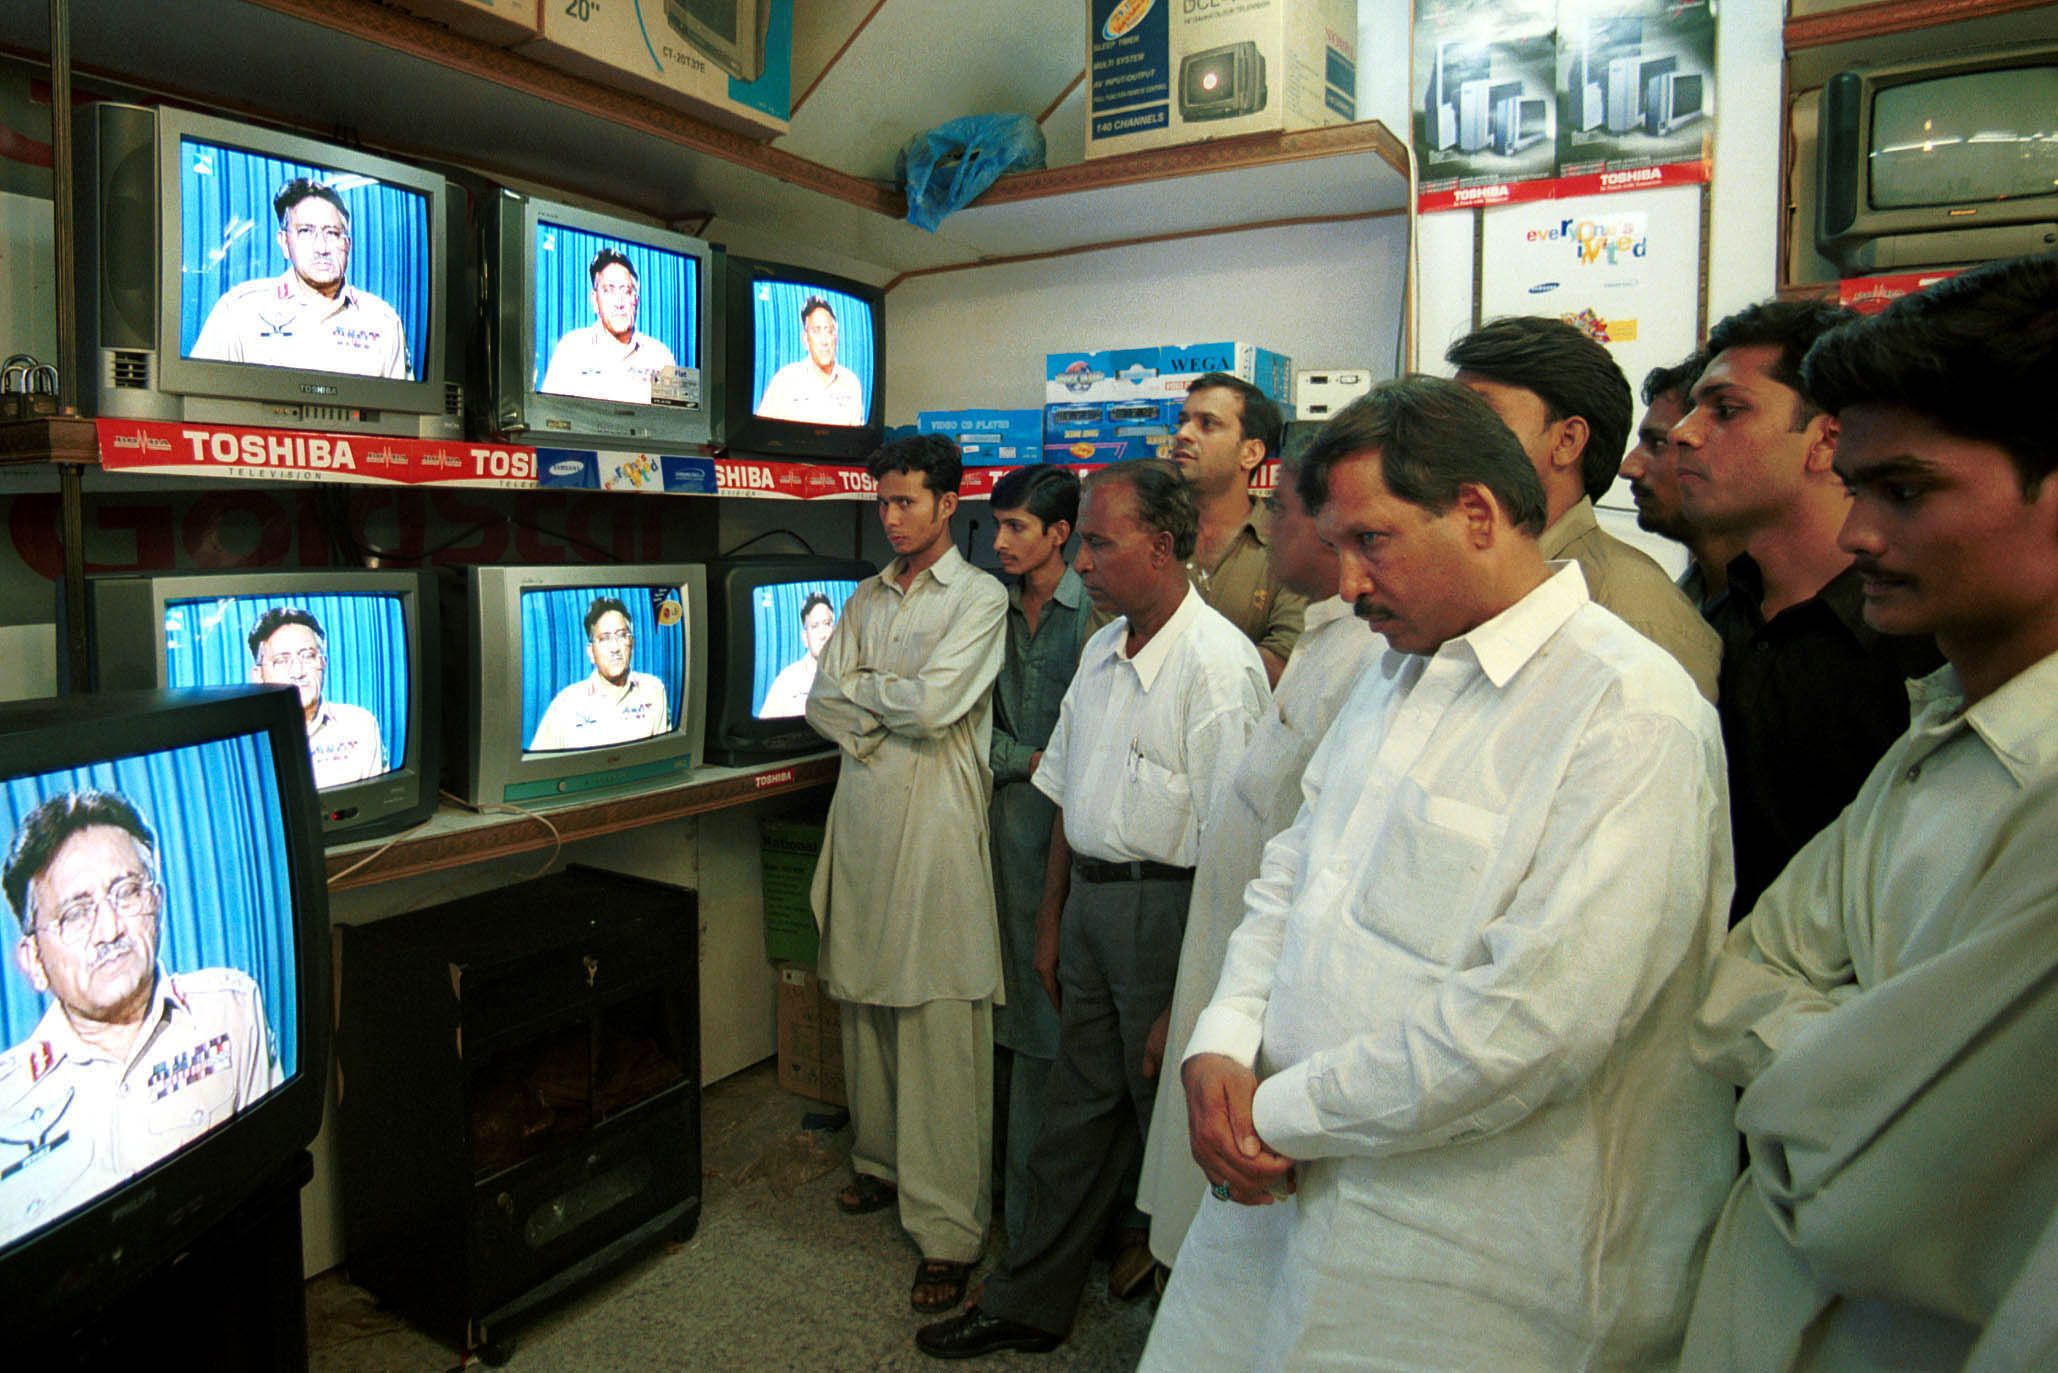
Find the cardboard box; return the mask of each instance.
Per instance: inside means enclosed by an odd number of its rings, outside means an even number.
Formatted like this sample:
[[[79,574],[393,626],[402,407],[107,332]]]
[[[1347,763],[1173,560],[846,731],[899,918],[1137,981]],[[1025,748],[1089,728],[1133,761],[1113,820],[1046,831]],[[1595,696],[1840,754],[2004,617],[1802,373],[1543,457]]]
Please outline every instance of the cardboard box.
[[[782,1088],[837,1105],[846,1104],[839,1010],[836,1003],[823,993],[819,979],[807,968],[783,966],[779,970],[777,1040],[777,1077]]]
[[[1307,420],[1326,420],[1352,401],[1369,393],[1374,380],[1369,367],[1298,371],[1296,375],[1295,392],[1296,418]]]
[[[1165,458],[1178,427],[1183,396],[1175,399],[1125,400],[1086,404],[1070,403],[1045,407],[1043,461],[1066,464],[1102,464],[1138,458]]]
[[[392,0],[400,9],[443,24],[455,32],[505,46],[524,42],[537,36],[540,24],[540,0]]]
[[[1041,461],[1043,413],[1039,410],[968,409],[964,410],[921,412],[918,416],[918,432],[944,434],[958,442],[966,466],[1011,466]]]
[[[1155,378],[1159,367],[1159,347],[1150,346],[1046,354],[1046,406],[1069,402],[1080,403],[1134,399],[1141,396]]]
[[[738,48],[708,39],[695,7],[684,0],[609,0],[599,4],[542,2],[540,35],[520,49],[536,59],[600,82],[630,90],[755,137],[768,138],[787,132],[790,109],[793,0],[765,0],[768,18],[761,46],[753,32]]]
[[[1178,345],[1160,344],[1155,378],[1143,390],[1144,397],[1182,398],[1193,381],[1209,372],[1222,372],[1248,381],[1281,405],[1287,419],[1293,417],[1295,375],[1291,357],[1247,342],[1225,341]]]
[[[816,863],[826,834],[823,824],[791,819],[767,819],[760,824],[760,845],[766,957],[775,962],[786,962],[814,968],[819,954],[819,932],[810,901]]]
[[[1356,118],[1357,0],[1088,0],[1087,119],[1085,154],[1089,158],[1244,134],[1346,123]]]

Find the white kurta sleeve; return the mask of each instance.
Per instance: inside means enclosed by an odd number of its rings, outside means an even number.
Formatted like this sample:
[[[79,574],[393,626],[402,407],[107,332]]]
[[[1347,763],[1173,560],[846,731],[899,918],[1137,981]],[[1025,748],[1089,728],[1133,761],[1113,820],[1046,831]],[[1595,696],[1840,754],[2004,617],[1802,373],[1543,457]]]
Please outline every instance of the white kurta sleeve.
[[[1252,1120],[1267,1145],[1294,1158],[1399,1153],[1499,1132],[1585,1086],[1686,960],[1709,958],[1730,889],[1725,790],[1719,749],[1677,720],[1607,704],[1588,723],[1551,795],[1531,865],[1502,912],[1480,930],[1480,960],[1437,977],[1366,1030],[1285,1068],[1260,1085]]]
[[[973,710],[991,688],[1001,669],[1005,652],[1006,594],[999,582],[967,567],[958,575],[976,579],[963,596],[952,596],[948,624],[916,675],[910,678],[874,669],[848,675],[840,684],[854,706],[870,713],[891,732],[918,738],[936,738]]]

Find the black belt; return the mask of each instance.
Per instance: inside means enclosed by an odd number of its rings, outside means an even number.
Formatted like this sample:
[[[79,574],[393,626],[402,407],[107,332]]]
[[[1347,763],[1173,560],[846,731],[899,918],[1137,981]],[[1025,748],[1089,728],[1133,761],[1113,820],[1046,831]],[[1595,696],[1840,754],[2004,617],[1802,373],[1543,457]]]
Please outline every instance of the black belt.
[[[1073,870],[1081,880],[1094,883],[1126,882],[1151,880],[1174,881],[1192,881],[1196,869],[1149,861],[1109,861],[1074,859]]]

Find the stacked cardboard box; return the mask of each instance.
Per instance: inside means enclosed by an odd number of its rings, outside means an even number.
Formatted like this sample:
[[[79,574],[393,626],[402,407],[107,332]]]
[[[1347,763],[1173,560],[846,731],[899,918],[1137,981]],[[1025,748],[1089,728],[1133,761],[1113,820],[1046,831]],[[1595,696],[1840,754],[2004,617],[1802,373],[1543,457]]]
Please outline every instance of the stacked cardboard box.
[[[837,1105],[847,1104],[838,1004],[824,994],[818,977],[808,968],[784,965],[779,970],[777,1039],[778,1049],[778,1081],[785,1089]]]
[[[918,413],[917,433],[948,435],[958,443],[966,466],[1012,466],[1041,462],[1043,413],[1039,410],[968,409],[947,411],[927,411]]]
[[[1131,348],[1053,353],[1046,357],[1046,401],[1043,418],[1044,461],[1092,464],[1165,456],[1175,433],[1187,388],[1196,378],[1214,371],[1246,379],[1279,403],[1287,419],[1293,416],[1294,374],[1290,357],[1246,342],[1226,341],[1200,344],[1165,344]]]

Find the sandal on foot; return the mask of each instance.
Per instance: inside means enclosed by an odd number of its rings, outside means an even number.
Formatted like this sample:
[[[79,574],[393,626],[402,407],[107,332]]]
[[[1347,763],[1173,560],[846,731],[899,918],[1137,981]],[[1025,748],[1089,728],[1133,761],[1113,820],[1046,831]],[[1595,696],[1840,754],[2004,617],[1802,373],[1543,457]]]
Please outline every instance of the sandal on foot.
[[[860,1173],[855,1175],[853,1182],[836,1195],[836,1204],[843,1213],[851,1215],[869,1214],[893,1205],[897,1199],[897,1186],[874,1176]]]
[[[911,1307],[917,1312],[935,1313],[953,1310],[964,1300],[973,1263],[923,1258],[918,1263],[910,1294]],[[931,1294],[926,1300],[923,1295],[926,1288]]]

